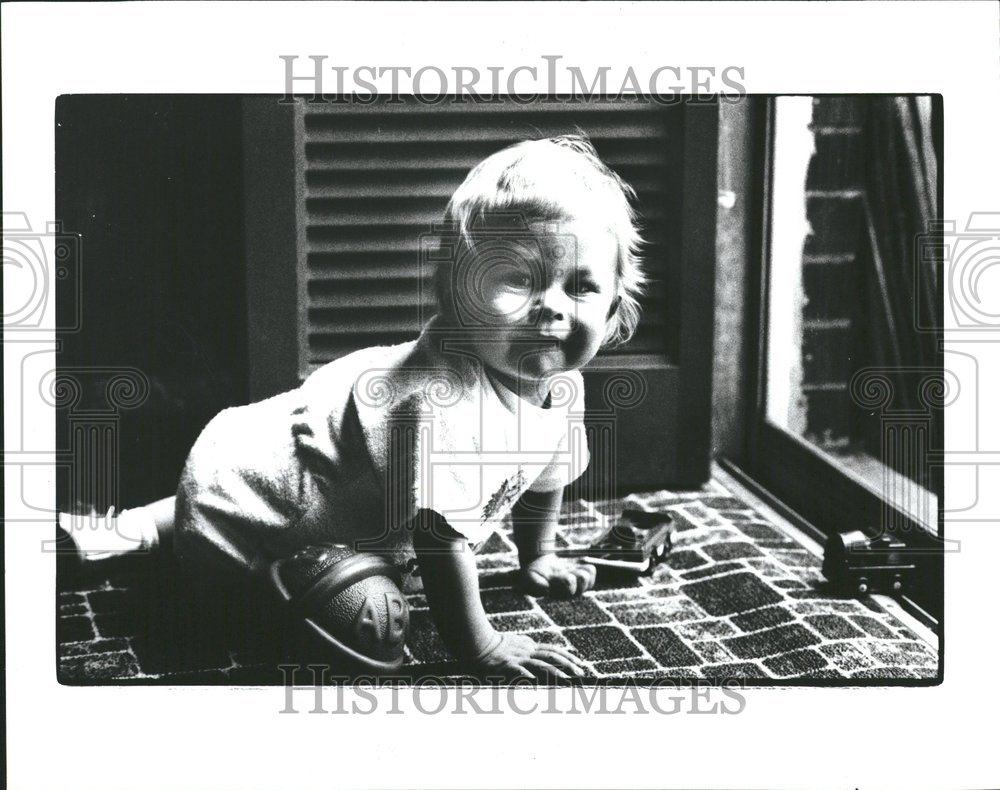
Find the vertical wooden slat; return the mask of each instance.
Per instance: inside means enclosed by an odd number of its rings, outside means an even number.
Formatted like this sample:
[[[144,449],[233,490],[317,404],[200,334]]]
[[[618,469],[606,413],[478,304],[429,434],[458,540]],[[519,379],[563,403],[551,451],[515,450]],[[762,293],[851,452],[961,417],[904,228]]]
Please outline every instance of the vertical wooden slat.
[[[305,378],[311,370],[311,361],[309,351],[309,315],[308,286],[309,278],[307,233],[308,229],[306,204],[307,190],[306,182],[308,167],[306,159],[305,112],[305,99],[299,98],[295,100],[294,124],[296,145],[295,152],[295,196],[296,214],[298,290],[298,367],[301,378]]]
[[[299,167],[296,163],[297,140],[294,133],[294,106],[280,103],[272,96],[242,96],[243,179],[246,196],[243,219],[246,262],[246,307],[248,396],[252,402],[298,386],[301,370],[299,357],[302,341],[300,331],[298,279],[301,270],[298,261],[296,180]]]
[[[680,399],[690,428],[682,433],[676,447],[679,469],[687,467],[684,483],[693,485],[708,478],[711,453],[711,387],[704,384],[711,381],[713,340],[715,256],[716,224],[705,219],[716,217],[717,199],[717,156],[719,109],[717,104],[699,106],[692,104],[686,111],[684,142],[686,162],[698,162],[698,167],[687,166],[684,170],[682,225],[682,266],[681,293],[680,364],[683,374],[680,379]]]

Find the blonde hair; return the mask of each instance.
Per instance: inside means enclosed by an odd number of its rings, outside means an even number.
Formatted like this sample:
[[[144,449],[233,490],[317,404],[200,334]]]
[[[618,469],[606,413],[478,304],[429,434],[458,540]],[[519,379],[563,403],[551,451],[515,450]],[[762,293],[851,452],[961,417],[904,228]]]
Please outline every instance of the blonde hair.
[[[496,225],[497,218],[519,221],[523,230],[529,221],[551,221],[599,214],[617,240],[616,291],[603,344],[622,345],[633,335],[640,319],[639,299],[646,281],[640,258],[641,240],[632,203],[635,199],[635,191],[602,162],[592,144],[582,135],[566,135],[557,137],[521,142],[493,154],[474,167],[450,199],[445,215],[445,233],[453,234],[453,254],[443,257],[434,273],[434,286],[439,309],[445,316],[454,317],[450,283],[454,281],[453,266],[472,250],[472,232]]]

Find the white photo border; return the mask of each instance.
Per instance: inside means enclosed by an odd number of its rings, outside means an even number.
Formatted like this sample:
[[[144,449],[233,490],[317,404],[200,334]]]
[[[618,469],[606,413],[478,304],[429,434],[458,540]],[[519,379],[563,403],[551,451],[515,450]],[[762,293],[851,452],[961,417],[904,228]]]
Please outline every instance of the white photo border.
[[[236,787],[683,786],[998,786],[991,720],[998,698],[992,676],[1000,650],[1000,630],[992,626],[994,558],[1000,556],[1000,512],[986,504],[985,522],[949,520],[947,534],[963,547],[946,558],[945,682],[932,688],[750,689],[740,715],[437,715],[421,715],[408,695],[399,695],[403,714],[345,715],[283,715],[284,690],[205,687],[66,687],[56,683],[52,608],[54,557],[40,551],[39,525],[26,523],[18,502],[54,502],[54,475],[8,467],[5,476],[5,545],[8,786],[13,787]],[[748,93],[941,93],[944,99],[944,216],[962,225],[976,213],[1000,211],[1000,85],[998,81],[998,5],[989,2],[761,3],[397,3],[5,3],[2,7],[3,206],[42,226],[54,217],[54,113],[56,96],[77,93],[283,93],[283,55],[327,55],[331,64],[513,68],[556,53],[587,71],[606,65],[648,74],[660,66],[742,67]],[[27,356],[53,352],[53,333],[5,333],[4,389],[6,449],[44,453],[55,444],[52,411],[20,377]],[[987,329],[961,335],[962,350],[978,358],[980,404],[1000,402],[1000,333]],[[972,448],[957,432],[961,415],[947,414],[948,448],[989,454],[1000,442],[1000,417],[983,408]],[[977,492],[948,477],[948,499],[974,502]],[[1000,288],[994,272],[984,282],[996,299]],[[5,311],[22,296],[5,288]],[[988,491],[991,470],[984,465],[980,485]],[[519,691],[525,707],[533,692]]]

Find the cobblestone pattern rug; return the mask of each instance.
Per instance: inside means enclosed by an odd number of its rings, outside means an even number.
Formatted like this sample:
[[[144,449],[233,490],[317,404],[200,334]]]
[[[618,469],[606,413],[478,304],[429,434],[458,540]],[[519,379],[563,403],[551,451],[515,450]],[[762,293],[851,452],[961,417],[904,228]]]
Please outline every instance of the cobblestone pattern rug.
[[[511,586],[517,556],[507,534],[495,534],[477,556],[484,605],[496,629],[527,633],[538,639],[572,646],[590,665],[594,678],[647,680],[662,677],[717,682],[730,679],[767,684],[794,681],[824,683],[932,681],[938,674],[938,652],[875,601],[838,598],[823,590],[820,560],[712,480],[702,492],[632,495],[626,503],[672,513],[679,530],[667,562],[648,577],[602,584],[578,600],[558,601],[523,596]],[[192,604],[169,562],[146,563],[85,582],[68,583],[57,593],[59,678],[63,683],[134,682],[261,684],[284,683],[278,664],[290,660],[273,611],[231,599],[204,606]],[[410,595],[411,625],[405,669],[407,676],[460,674],[436,633],[422,595]],[[563,540],[584,546],[622,511],[623,501],[593,504],[580,501],[567,504],[561,519]]]

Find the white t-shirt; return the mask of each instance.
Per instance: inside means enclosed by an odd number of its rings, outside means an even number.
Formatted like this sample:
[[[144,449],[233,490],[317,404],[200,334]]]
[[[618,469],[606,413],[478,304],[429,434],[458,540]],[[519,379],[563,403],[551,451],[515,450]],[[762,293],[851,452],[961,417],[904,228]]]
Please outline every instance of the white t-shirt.
[[[473,544],[481,543],[497,528],[524,490],[547,491],[561,489],[585,471],[589,459],[584,422],[583,377],[576,370],[552,378],[547,408],[536,407],[494,380],[457,339],[446,340],[430,327],[415,342],[361,350],[319,368],[298,389],[255,404],[225,410],[208,425],[192,449],[178,491],[179,549],[223,554],[240,565],[286,555],[305,545],[327,541],[347,543],[359,550],[383,551],[402,559],[412,552],[410,534],[401,528],[421,509],[433,509]]]

